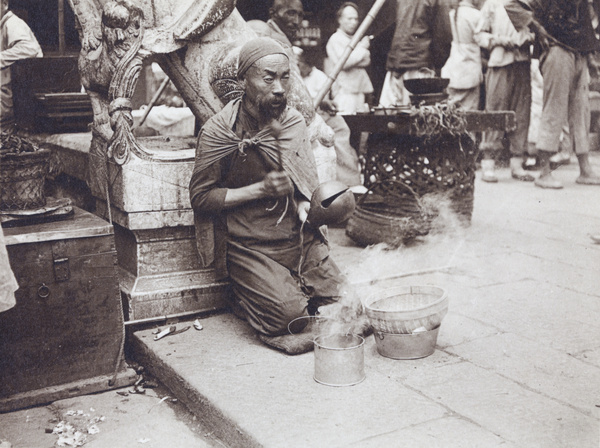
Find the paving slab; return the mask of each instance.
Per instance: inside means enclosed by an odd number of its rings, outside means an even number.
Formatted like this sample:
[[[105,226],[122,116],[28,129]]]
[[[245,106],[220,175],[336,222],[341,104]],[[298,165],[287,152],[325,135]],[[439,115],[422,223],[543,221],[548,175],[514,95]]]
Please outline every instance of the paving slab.
[[[212,413],[221,413],[224,423],[219,429],[219,437],[235,446],[309,447],[318,446],[347,446],[368,437],[442,417],[446,413],[446,409],[399,382],[380,369],[372,368],[369,360],[381,357],[376,353],[373,337],[368,338],[365,347],[365,381],[350,387],[329,387],[314,381],[314,353],[291,357],[263,346],[245,324],[228,313],[201,321],[205,328],[200,332],[187,332],[173,336],[171,340],[153,341],[151,329],[135,333],[138,356],[150,370],[168,356],[168,375],[186,383],[195,396],[186,402],[189,407],[203,415],[207,412],[201,403],[210,403],[213,408]],[[393,360],[386,360],[391,367],[404,367]],[[436,358],[432,356],[425,362],[432,363]],[[420,412],[414,412],[413,406],[417,406]],[[409,402],[411,406],[398,406]]]
[[[595,404],[600,403],[600,369],[583,362],[559,350],[548,347],[545,343],[540,343],[512,333],[505,333],[477,339],[447,348],[447,352],[455,354],[475,365],[489,370],[493,370],[498,374],[564,404],[575,408],[586,415],[593,416]]]
[[[468,362],[462,362],[441,367],[434,371],[425,371],[422,375],[409,379],[408,384],[437,402],[444,405],[473,422],[508,441],[522,447],[595,447],[598,443],[599,425],[597,418],[591,417],[545,396],[536,393],[523,386],[492,371],[478,367]]]
[[[76,446],[66,444],[66,438],[59,445],[60,435],[51,433],[61,422],[71,425],[85,436],[83,446],[87,448],[127,448],[131,447],[158,448],[170,447],[185,448],[212,448],[225,446],[213,438],[185,408],[182,404],[171,401],[174,397],[163,388],[147,389],[146,393],[124,396],[116,393],[126,394],[132,388],[125,388],[117,391],[114,390],[56,401],[48,405],[34,407],[0,415],[0,439],[10,442],[13,448],[46,448],[60,446]]]
[[[395,250],[357,247],[342,228],[329,229],[332,255],[357,288],[362,298],[392,286],[424,284],[444,287],[450,298],[449,311],[441,326],[435,352],[429,357],[413,360],[394,360],[379,356],[373,335],[367,338],[364,349],[366,379],[356,386],[336,388],[318,384],[313,380],[314,354],[291,357],[262,346],[247,324],[226,313],[204,318],[202,332],[189,331],[155,343],[149,328],[135,333],[134,341],[136,356],[160,377],[228,446],[307,447],[572,447],[597,448],[600,443],[600,247],[592,243],[588,235],[600,232],[600,188],[576,186],[577,165],[568,165],[555,173],[566,185],[562,191],[548,191],[511,179],[508,169],[500,170],[500,182],[492,185],[476,181],[474,214],[470,227],[430,235]],[[600,154],[594,154],[592,162],[600,172]]]

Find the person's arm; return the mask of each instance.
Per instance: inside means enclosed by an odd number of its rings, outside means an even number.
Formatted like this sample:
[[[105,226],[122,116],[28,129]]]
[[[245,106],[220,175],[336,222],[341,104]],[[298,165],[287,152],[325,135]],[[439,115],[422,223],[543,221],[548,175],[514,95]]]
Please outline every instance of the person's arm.
[[[348,70],[357,67],[368,67],[371,61],[370,58],[370,52],[367,46],[368,40],[368,37],[365,36],[361,42],[359,42],[344,64],[343,69]],[[328,56],[334,66],[340,60],[347,46],[343,41],[339,40],[334,33],[329,40],[326,47],[327,56]],[[363,42],[366,38],[367,41]]]
[[[482,49],[490,50],[494,47],[500,44],[498,37],[493,34],[492,23],[494,19],[494,11],[492,7],[493,6],[491,2],[486,2],[481,10],[479,21],[474,31],[474,40]]]
[[[227,189],[223,204],[223,209],[229,209],[245,203],[264,198],[273,198],[282,197],[292,193],[294,190],[293,184],[289,176],[284,171],[272,171],[265,176],[262,181],[243,187],[237,188],[231,188]]]
[[[438,0],[434,6],[433,10],[433,16],[430,23],[432,36],[430,47],[433,66],[438,72],[445,64],[450,54],[452,38],[452,34],[449,15],[451,8],[450,0]]]
[[[241,188],[224,188],[218,186],[222,176],[221,169],[221,160],[204,169],[199,169],[198,159],[203,146],[200,136],[196,157],[196,162],[189,186],[191,204],[193,209],[200,212],[215,214],[251,201],[268,197],[281,197],[293,192],[293,184],[287,173],[280,171],[273,171],[269,173],[259,182]]]
[[[7,33],[8,37],[7,48],[0,52],[0,68],[8,67],[18,60],[36,57],[40,57],[42,53],[41,47],[26,24],[17,22],[13,22],[10,18],[5,24],[8,28]]]

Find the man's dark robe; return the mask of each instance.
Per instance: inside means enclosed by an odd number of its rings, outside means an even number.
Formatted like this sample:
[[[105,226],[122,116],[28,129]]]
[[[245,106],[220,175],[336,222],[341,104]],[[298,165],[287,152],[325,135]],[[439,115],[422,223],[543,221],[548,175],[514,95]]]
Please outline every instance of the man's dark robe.
[[[258,124],[244,108],[241,101],[237,100],[227,105],[204,125],[199,137],[195,166],[190,185],[190,195],[192,206],[198,215],[212,217],[215,225],[215,266],[220,277],[229,274],[236,294],[249,322],[261,333],[272,335],[285,333],[289,320],[307,314],[309,297],[336,297],[342,280],[339,270],[329,258],[328,247],[320,231],[306,226],[302,232],[296,205],[298,200],[309,200],[319,181],[304,121],[298,111],[287,108],[280,120],[282,128],[276,140],[268,128],[258,130]],[[291,177],[296,192],[288,197],[258,199],[230,209],[223,209],[227,188],[238,188],[260,182],[269,171],[280,169],[280,161],[282,169]],[[210,254],[203,253],[203,259],[210,259]],[[211,248],[198,247],[201,252]]]

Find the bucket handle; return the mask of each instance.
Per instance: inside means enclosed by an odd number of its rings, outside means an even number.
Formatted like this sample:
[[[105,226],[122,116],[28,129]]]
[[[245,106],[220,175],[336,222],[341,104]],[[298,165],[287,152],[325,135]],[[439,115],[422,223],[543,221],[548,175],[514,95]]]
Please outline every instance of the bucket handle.
[[[310,316],[301,316],[296,318],[289,322],[287,326],[289,334],[293,335],[297,335],[302,333],[296,333],[292,331],[291,327],[294,322],[304,319],[308,319],[310,324],[310,320],[314,320],[316,322],[333,322],[336,320],[329,317],[315,316],[308,315]],[[314,339],[304,338],[304,340],[314,342]],[[346,331],[345,335],[351,335],[352,333]]]

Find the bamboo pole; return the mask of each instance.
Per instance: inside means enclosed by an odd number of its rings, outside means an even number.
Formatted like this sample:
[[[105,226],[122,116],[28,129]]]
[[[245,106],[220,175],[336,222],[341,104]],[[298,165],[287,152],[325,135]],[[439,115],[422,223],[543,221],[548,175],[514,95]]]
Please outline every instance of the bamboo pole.
[[[152,98],[150,102],[145,110],[143,115],[137,127],[140,127],[144,123],[150,112],[162,94],[169,83],[170,79],[167,75]]]
[[[66,49],[65,37],[64,6],[64,0],[58,0],[58,29],[59,51],[59,55],[64,56]]]
[[[319,106],[334,82],[347,60],[358,43],[363,37],[369,27],[384,4],[386,0],[376,0],[363,21],[353,36],[350,42],[344,51],[341,58],[335,66],[332,72],[327,74],[328,79],[326,83],[319,92],[314,102],[315,109]]]

